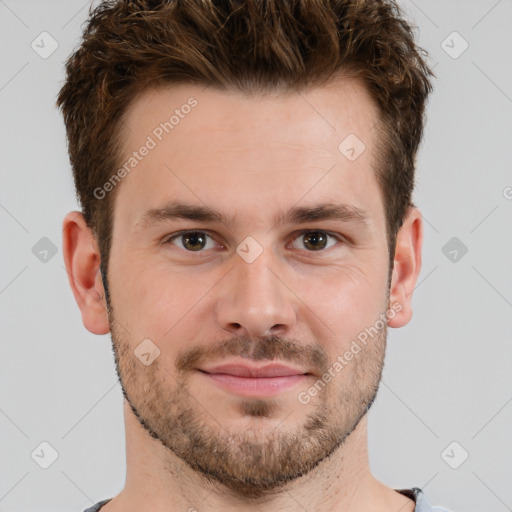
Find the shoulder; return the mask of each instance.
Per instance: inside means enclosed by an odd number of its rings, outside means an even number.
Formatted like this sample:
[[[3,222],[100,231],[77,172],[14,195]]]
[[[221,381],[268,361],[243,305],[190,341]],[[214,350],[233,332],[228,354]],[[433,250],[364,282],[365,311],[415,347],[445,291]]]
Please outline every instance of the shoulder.
[[[98,512],[101,508],[104,505],[110,501],[112,499],[105,499],[107,500],[103,500],[97,503],[91,507],[83,511],[85,512]]]
[[[426,496],[424,492],[419,488],[413,488],[411,489],[404,489],[397,491],[411,498],[415,501],[416,505],[414,512],[453,512],[448,509],[440,506],[432,506]]]

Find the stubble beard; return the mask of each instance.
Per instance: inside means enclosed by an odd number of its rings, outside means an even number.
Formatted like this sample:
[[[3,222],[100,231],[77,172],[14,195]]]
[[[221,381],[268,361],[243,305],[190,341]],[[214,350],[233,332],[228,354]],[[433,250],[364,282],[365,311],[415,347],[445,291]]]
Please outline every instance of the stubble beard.
[[[310,347],[278,337],[272,336],[255,341],[244,338],[229,339],[208,350],[198,347],[178,355],[175,368],[164,368],[161,355],[149,366],[145,366],[134,356],[132,344],[122,336],[117,326],[112,308],[109,308],[109,320],[117,371],[124,396],[143,428],[169,451],[170,458],[177,456],[209,484],[224,486],[236,496],[255,499],[279,489],[311,471],[341,447],[368,411],[375,400],[382,374],[387,333],[386,327],[359,352],[341,372],[350,373],[341,386],[335,379],[323,386],[309,404],[303,405],[298,400],[286,411],[272,398],[265,399],[241,397],[237,403],[238,414],[256,419],[259,426],[264,418],[283,417],[283,423],[265,431],[250,428],[237,431],[215,416],[214,410],[207,411],[191,394],[188,383],[194,361],[207,360],[213,355],[236,355],[255,360],[274,359],[304,361],[314,359],[321,375],[332,365],[322,348]],[[285,428],[284,420],[295,409],[308,411],[300,424]]]

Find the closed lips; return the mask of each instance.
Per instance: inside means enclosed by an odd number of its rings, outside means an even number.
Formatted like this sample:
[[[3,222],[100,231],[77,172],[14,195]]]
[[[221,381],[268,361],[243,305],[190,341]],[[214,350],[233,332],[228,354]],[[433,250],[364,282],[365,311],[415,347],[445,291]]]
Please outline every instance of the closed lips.
[[[200,369],[198,370],[211,374],[226,374],[239,377],[254,378],[259,378],[284,377],[294,375],[304,375],[308,373],[304,370],[282,365],[269,365],[259,368],[233,364],[227,364],[210,368]]]

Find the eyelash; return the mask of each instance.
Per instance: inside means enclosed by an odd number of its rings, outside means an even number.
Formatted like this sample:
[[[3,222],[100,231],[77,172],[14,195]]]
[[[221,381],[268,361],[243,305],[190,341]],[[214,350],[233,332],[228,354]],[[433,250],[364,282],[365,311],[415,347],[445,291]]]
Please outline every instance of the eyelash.
[[[333,238],[339,242],[343,244],[348,244],[348,241],[340,235],[328,231],[316,229],[306,229],[299,231],[293,240],[310,233],[321,233]],[[207,231],[195,230],[187,230],[176,233],[169,237],[165,238],[161,243],[165,245],[170,244],[175,240],[179,238],[184,235],[194,233],[205,234],[213,240],[216,240]],[[333,247],[329,247],[325,249],[319,249],[318,251],[310,250],[304,250],[309,253],[322,252],[326,252]],[[185,249],[181,249],[188,253],[203,253],[207,250],[193,251],[189,251]]]

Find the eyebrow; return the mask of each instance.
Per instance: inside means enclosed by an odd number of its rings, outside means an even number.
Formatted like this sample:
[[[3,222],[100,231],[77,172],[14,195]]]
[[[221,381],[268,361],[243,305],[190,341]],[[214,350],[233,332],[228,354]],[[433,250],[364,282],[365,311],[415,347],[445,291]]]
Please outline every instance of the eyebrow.
[[[234,215],[226,215],[208,206],[188,204],[180,202],[171,202],[159,208],[150,209],[143,214],[135,224],[135,231],[143,231],[153,225],[177,219],[182,219],[201,222],[221,223],[231,228],[237,223]],[[355,222],[367,228],[369,219],[366,211],[354,205],[344,203],[338,204],[326,203],[305,207],[294,207],[284,213],[280,212],[274,219],[274,227],[286,224],[296,224],[327,220],[335,220],[343,222]]]

